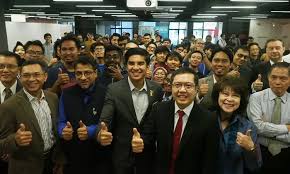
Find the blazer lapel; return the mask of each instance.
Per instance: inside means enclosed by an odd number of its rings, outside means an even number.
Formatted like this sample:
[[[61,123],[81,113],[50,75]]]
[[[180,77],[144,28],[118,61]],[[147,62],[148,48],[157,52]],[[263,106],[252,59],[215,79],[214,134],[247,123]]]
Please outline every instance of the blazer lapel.
[[[132,94],[132,90],[131,92],[130,87],[128,81],[129,80],[124,79],[124,89],[121,91],[124,91],[123,96],[124,94],[124,98],[128,106],[128,108],[131,114],[132,119],[138,124],[139,124],[137,118],[133,103]]]
[[[30,103],[28,98],[24,92],[22,89],[18,94],[20,99],[21,99],[21,103],[24,111],[26,111],[22,114],[28,117],[30,117],[29,121],[30,119],[32,123],[32,124],[34,127],[36,131],[39,135],[41,138],[42,136],[41,131],[37,120],[33,109]]]
[[[174,133],[174,128],[175,112],[175,104],[174,106],[175,101],[171,100],[173,101],[170,101],[170,106],[168,114],[164,115],[164,116],[168,115],[169,116],[168,120],[166,117],[164,120],[164,124],[165,122],[164,126],[167,133],[166,137],[167,137],[169,147],[170,151],[169,152],[171,156],[172,150],[173,139]]]

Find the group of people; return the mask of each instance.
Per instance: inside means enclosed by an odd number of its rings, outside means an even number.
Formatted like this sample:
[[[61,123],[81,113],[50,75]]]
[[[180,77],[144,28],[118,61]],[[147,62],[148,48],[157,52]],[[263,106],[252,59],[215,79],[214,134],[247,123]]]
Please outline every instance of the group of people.
[[[0,173],[19,174],[56,174],[87,173],[114,174],[146,174],[150,173],[163,174],[261,174],[277,172],[290,173],[287,163],[290,158],[290,116],[290,96],[287,91],[290,85],[290,67],[283,55],[285,49],[283,41],[278,39],[269,39],[265,45],[267,60],[261,60],[260,45],[254,42],[244,46],[238,46],[234,49],[211,43],[210,35],[204,42],[201,38],[194,39],[189,45],[180,44],[172,48],[170,39],[160,40],[159,46],[148,32],[142,37],[142,43],[137,43],[125,36],[114,33],[106,43],[89,33],[87,41],[80,40],[80,35],[68,34],[53,44],[53,57],[46,56],[48,45],[51,41],[51,35],[45,34],[44,38],[49,37],[43,45],[40,41],[30,41],[23,45],[18,42],[13,51],[0,51]]]

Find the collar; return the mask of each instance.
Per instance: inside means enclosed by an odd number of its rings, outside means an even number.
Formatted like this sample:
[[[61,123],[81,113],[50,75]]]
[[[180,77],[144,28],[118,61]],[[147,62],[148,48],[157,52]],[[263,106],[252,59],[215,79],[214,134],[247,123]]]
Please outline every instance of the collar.
[[[238,114],[233,114],[232,117],[232,119],[230,119],[228,128],[230,125],[236,124],[234,123],[238,122],[243,123],[242,121],[242,117]],[[218,118],[218,122],[220,126],[221,129],[221,114],[218,112],[220,111],[217,112]]]
[[[29,100],[31,102],[35,100],[40,100],[38,101],[43,100],[45,97],[43,90],[41,90],[41,95],[40,99],[38,99],[38,98],[33,96],[23,88],[24,93],[25,93]]]
[[[138,90],[137,89],[133,84],[128,75],[128,84],[129,82],[130,91],[133,91],[134,89]],[[144,78],[144,83],[143,87],[139,90],[137,91],[142,91],[143,90],[147,91],[147,85],[145,80]]]
[[[218,82],[217,81],[214,74],[211,76],[213,76],[213,80],[214,84]]]
[[[10,88],[13,94],[17,93],[16,92],[17,84],[17,79],[15,82]],[[0,82],[0,95],[2,95],[6,87],[3,85],[1,81]]]
[[[180,110],[184,111],[187,116],[189,116],[194,105],[194,101],[188,106],[186,108],[182,109],[179,108],[175,100],[175,113],[174,111],[175,114]]]
[[[269,99],[271,100],[273,100],[278,97],[276,95],[271,89],[270,87],[268,91]],[[281,98],[283,103],[286,103],[287,101],[287,97],[288,93],[287,90]]]
[[[271,59],[270,62],[271,67],[274,63]],[[278,62],[283,62],[283,58],[282,57],[281,61]]]

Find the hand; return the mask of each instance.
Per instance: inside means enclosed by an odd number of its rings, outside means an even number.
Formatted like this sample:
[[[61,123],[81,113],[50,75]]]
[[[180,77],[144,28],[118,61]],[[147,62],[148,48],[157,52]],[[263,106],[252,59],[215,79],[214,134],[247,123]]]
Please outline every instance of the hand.
[[[111,132],[108,132],[108,129],[105,123],[103,122],[101,122],[101,129],[98,134],[97,139],[102,146],[105,146],[110,145],[113,139],[113,137]]]
[[[202,79],[199,87],[199,93],[198,94],[199,98],[203,97],[204,96],[208,93],[209,87],[209,86],[206,80],[204,79]]]
[[[239,78],[240,76],[239,70],[239,66],[236,66],[233,70],[227,73],[227,75],[234,77],[235,77]]]
[[[69,75],[67,73],[63,73],[61,68],[59,68],[59,72],[58,77],[56,81],[57,84],[59,85],[63,85],[69,83],[70,81]]]
[[[123,79],[123,74],[122,76],[121,71],[119,67],[120,66],[112,67],[114,66],[109,66],[108,68],[110,71],[110,73],[113,78],[117,80],[119,80]]]
[[[32,135],[31,131],[26,131],[25,129],[25,125],[21,123],[20,126],[20,127],[17,131],[15,135],[15,140],[17,145],[20,146],[29,146],[32,141]]]
[[[67,141],[71,140],[73,136],[73,130],[72,126],[70,122],[67,122],[66,127],[63,129],[62,134],[63,139]]]
[[[237,144],[248,151],[251,151],[254,147],[254,142],[252,141],[251,134],[251,130],[247,130],[246,134],[244,134],[240,132],[237,133],[237,138],[236,140]]]
[[[152,72],[149,67],[148,69],[147,67],[146,72],[146,77],[147,79],[151,79],[152,77]]]
[[[58,59],[56,58],[52,58],[49,63],[48,66],[51,66],[57,63],[58,61]]]
[[[262,77],[261,74],[259,74],[257,79],[255,79],[257,80],[253,82],[253,87],[255,91],[259,91],[262,90],[263,86],[263,82],[261,81]]]
[[[79,125],[80,126],[77,130],[78,138],[82,141],[89,139],[88,138],[88,133],[86,125],[81,121],[80,120]]]
[[[136,128],[133,128],[133,135],[131,143],[132,147],[132,151],[135,153],[141,153],[143,151],[144,147],[143,139],[141,138],[140,134]]]

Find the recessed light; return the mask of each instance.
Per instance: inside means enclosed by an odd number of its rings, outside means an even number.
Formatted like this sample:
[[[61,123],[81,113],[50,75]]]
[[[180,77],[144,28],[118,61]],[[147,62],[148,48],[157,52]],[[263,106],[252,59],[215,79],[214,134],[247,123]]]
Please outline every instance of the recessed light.
[[[226,16],[228,14],[198,14],[196,15],[203,16]]]
[[[13,7],[18,8],[22,8],[20,7],[25,8],[48,8],[51,6],[49,5],[13,5]]]
[[[85,12],[60,12],[60,14],[69,14],[67,15],[71,14],[74,15],[81,14],[79,15],[86,14],[86,12]]]

